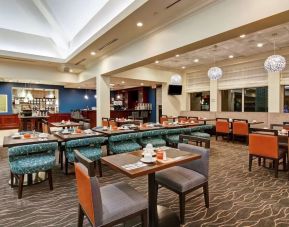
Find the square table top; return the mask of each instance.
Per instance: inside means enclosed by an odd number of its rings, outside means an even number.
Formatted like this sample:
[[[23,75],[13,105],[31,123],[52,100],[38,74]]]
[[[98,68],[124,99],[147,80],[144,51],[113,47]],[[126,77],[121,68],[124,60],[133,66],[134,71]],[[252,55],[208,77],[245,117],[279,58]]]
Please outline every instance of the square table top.
[[[56,137],[54,135],[50,135],[50,133],[47,138],[48,139],[42,140],[38,137],[25,138],[24,139],[22,135],[21,138],[15,138],[15,139],[10,136],[4,136],[3,145],[3,147],[11,147],[25,145],[32,144],[43,143],[54,142],[58,142],[62,141],[60,140]]]
[[[88,138],[93,137],[106,136],[102,133],[96,132],[88,133],[90,134],[82,132],[81,133],[77,133],[63,134],[60,132],[55,132],[54,134],[55,136],[60,138],[61,140],[66,141],[76,139]]]
[[[153,164],[147,164],[146,166],[137,168],[135,169],[129,170],[123,167],[125,165],[134,163],[139,162],[142,157],[143,150],[136,151],[132,152],[119,154],[103,157],[101,159],[103,162],[112,168],[121,172],[131,178],[133,178],[150,174],[171,167],[185,163],[194,160],[200,159],[201,155],[195,153],[183,151],[174,148],[170,148],[166,150],[168,161],[160,161],[162,162],[157,161]]]
[[[103,128],[93,128],[92,130],[99,133],[102,133],[108,136],[113,135],[122,134],[136,132],[135,130],[129,129],[124,129],[126,130],[122,129],[110,130],[109,128],[106,130],[101,129]]]
[[[56,122],[50,122],[49,124],[54,127],[74,127],[81,126],[81,124],[76,122],[71,121],[68,125],[68,123]]]

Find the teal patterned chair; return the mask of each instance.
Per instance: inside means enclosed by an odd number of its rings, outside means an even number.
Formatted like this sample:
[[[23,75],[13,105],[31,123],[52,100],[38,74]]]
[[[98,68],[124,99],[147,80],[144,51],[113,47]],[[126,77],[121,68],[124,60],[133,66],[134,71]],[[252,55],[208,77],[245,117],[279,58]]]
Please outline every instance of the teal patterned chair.
[[[210,139],[210,134],[205,132],[206,131],[210,130],[214,127],[211,125],[203,125],[199,126],[193,127],[191,129],[191,133],[189,133],[193,136],[205,139]]]
[[[166,133],[167,131],[162,129],[160,130],[154,130],[141,132],[141,137],[138,141],[139,143],[142,147],[146,147],[146,145],[150,143],[151,145],[152,143],[153,147],[159,147],[164,146],[166,145],[166,141],[163,137]]]
[[[99,174],[101,178],[102,174],[101,160],[100,160],[102,152],[101,149],[101,145],[105,143],[108,139],[105,137],[92,137],[88,138],[78,139],[67,141],[65,145],[65,173],[68,174],[68,165],[69,163],[73,164],[75,159],[74,154],[74,150],[78,150],[81,154],[90,160],[98,163],[99,173]]]
[[[28,145],[16,146],[8,149],[9,162],[11,177],[11,187],[15,186],[14,185],[14,179],[15,177],[19,179],[18,190],[18,198],[21,199],[22,197],[23,185],[24,179],[24,175],[31,175],[34,173],[42,172],[46,172],[48,175],[50,190],[53,190],[52,175],[52,169],[55,164],[55,151],[57,150],[58,146],[57,142],[51,142],[49,143],[41,143]]]
[[[128,134],[114,135],[110,136],[108,140],[109,150],[111,152],[114,154],[118,154],[123,153],[134,151],[141,149],[141,147],[137,142],[137,138],[138,140],[141,136],[141,134],[139,133],[126,133]]]
[[[166,134],[165,139],[167,143],[167,145],[171,146],[176,147],[179,142],[179,135],[184,133],[184,128],[178,128],[176,129],[167,129],[167,133]]]

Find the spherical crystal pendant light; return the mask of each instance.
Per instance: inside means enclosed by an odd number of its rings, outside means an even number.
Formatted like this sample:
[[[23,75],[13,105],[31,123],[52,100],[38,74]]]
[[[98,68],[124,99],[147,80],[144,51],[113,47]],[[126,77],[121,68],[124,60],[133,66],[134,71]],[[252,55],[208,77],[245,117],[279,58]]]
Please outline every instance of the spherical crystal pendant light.
[[[223,74],[223,72],[221,68],[217,67],[213,66],[215,67],[211,67],[208,71],[208,77],[212,80],[217,80],[221,78]]]
[[[274,54],[270,56],[265,60],[264,65],[264,66],[268,73],[269,72],[279,72],[283,71],[286,66],[286,60],[283,56],[275,54],[275,38],[277,35],[277,33],[272,34],[272,35],[274,39]]]
[[[208,72],[208,76],[210,79],[211,80],[217,80],[221,78],[223,74],[223,73],[222,69],[216,66],[215,65],[215,53],[214,56],[214,66],[209,69]],[[214,49],[213,51],[216,52],[217,50],[217,44],[216,46],[215,44]]]
[[[173,85],[181,85],[182,83],[182,77],[180,75],[176,74],[174,75],[172,75],[170,80],[170,84]]]
[[[264,63],[264,65],[265,69],[269,72],[282,72],[286,65],[286,60],[283,56],[279,55],[272,55],[268,57]]]

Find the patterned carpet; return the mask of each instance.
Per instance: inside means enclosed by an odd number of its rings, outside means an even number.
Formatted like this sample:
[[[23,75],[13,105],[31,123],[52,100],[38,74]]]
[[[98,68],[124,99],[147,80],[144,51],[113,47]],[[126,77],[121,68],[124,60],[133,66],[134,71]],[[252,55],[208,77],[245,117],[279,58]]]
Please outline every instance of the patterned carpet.
[[[213,138],[212,143],[210,162],[210,178],[209,182],[210,192],[210,208],[206,209],[204,205],[203,197],[199,197],[189,200],[186,207],[186,226],[269,226],[289,226],[289,194],[288,175],[284,172],[280,172],[279,178],[275,180],[273,171],[257,166],[256,160],[253,165],[253,170],[250,174],[247,169],[248,158],[247,155],[247,147],[243,145],[224,142],[216,142]],[[54,169],[53,175],[54,179],[54,191],[49,191],[48,186],[48,182],[28,187],[24,187],[23,195],[23,199],[17,200],[17,188],[13,189],[8,185],[9,171],[6,157],[0,160],[1,175],[0,176],[0,226],[76,226],[77,218],[77,200],[76,196],[74,175],[65,176],[60,170],[58,166]],[[147,193],[147,181],[145,177],[139,178],[132,180],[106,167],[104,169],[104,175],[100,180],[103,185],[114,182],[125,181],[141,192]],[[160,189],[158,202],[178,213],[178,197],[173,193],[165,189]],[[126,226],[132,226],[133,224],[127,222]]]

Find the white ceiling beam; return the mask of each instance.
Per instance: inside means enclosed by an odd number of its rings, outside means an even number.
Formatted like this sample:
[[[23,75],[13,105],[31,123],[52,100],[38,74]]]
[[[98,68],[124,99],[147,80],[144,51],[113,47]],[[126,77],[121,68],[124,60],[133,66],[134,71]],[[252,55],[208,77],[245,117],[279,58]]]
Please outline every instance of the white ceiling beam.
[[[65,56],[64,52],[68,51],[69,49],[69,40],[66,36],[64,32],[59,24],[43,1],[39,0],[33,0],[33,2],[36,7],[48,23],[50,26],[52,30],[51,38],[54,42],[57,47],[59,54]]]

